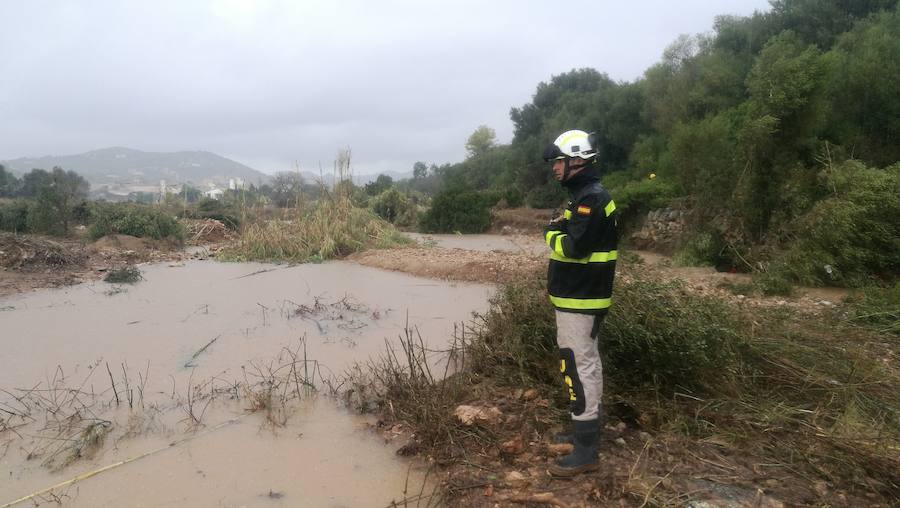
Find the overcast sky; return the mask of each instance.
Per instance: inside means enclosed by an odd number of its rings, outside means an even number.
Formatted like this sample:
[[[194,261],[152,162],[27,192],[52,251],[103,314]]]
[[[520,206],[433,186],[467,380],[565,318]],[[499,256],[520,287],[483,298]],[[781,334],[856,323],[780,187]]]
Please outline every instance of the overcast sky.
[[[267,173],[290,168],[295,159],[305,169],[316,171],[319,160],[328,169],[339,148],[351,146],[356,174],[410,170],[414,161],[455,162],[464,158],[466,137],[481,123],[496,129],[499,142],[509,142],[513,129],[508,110],[529,102],[539,82],[574,68],[593,67],[619,81],[637,79],[679,34],[709,32],[717,14],[746,15],[769,8],[767,0],[493,1],[250,1],[246,0],[172,1],[84,1],[0,0],[0,159],[72,154],[115,145],[150,151],[206,150],[225,155]]]

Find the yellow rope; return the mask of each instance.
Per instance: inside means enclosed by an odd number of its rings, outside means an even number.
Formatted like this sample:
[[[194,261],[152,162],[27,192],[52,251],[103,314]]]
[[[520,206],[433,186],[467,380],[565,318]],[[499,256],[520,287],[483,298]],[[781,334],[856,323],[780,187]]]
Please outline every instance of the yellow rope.
[[[73,478],[10,502],[1,506],[0,508],[9,508],[15,505],[52,491],[87,479],[107,471],[147,457],[181,444],[208,434],[228,425],[236,423],[241,419],[246,416],[246,414],[221,423],[202,432],[189,437],[174,441],[165,446],[149,451],[137,456],[130,458],[108,465],[96,470],[80,474]]]

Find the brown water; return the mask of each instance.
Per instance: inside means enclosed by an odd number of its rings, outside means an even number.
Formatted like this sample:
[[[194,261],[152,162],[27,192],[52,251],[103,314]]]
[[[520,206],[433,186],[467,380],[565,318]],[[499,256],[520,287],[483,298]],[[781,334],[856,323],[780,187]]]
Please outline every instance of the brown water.
[[[409,463],[399,460],[375,433],[365,431],[365,421],[339,408],[329,399],[304,398],[283,427],[268,426],[262,413],[247,415],[245,401],[215,400],[202,415],[203,426],[193,426],[184,408],[185,396],[206,379],[205,389],[222,389],[255,369],[271,365],[283,347],[292,350],[320,362],[322,379],[384,351],[385,339],[395,341],[408,324],[417,328],[431,350],[445,347],[455,324],[470,319],[472,311],[484,311],[491,288],[481,285],[440,283],[340,262],[286,267],[269,265],[191,262],[178,266],[156,265],[142,268],[145,281],[121,288],[98,282],[57,290],[47,290],[0,300],[0,385],[14,395],[39,383],[79,387],[100,401],[89,407],[114,427],[96,456],[82,458],[56,472],[40,463],[50,454],[37,429],[46,423],[45,419],[14,432],[0,432],[0,505],[80,474],[161,448],[175,441],[176,445],[55,492],[66,506],[385,506],[402,496]],[[143,398],[150,409],[113,409],[107,363],[120,386],[128,376],[132,389],[148,374]],[[417,491],[422,483],[422,471],[412,471],[409,489]]]

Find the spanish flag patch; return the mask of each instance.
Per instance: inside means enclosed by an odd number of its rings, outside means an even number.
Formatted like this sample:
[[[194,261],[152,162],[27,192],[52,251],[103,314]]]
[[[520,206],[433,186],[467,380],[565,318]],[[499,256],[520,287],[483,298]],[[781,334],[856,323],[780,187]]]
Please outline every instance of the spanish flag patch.
[[[585,205],[579,205],[576,209],[576,213],[580,215],[589,216],[591,213],[591,208]]]

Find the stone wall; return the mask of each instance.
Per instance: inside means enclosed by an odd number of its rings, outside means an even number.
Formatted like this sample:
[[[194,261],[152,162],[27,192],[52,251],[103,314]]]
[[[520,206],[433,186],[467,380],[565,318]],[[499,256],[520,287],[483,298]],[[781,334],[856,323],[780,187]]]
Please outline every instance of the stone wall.
[[[668,251],[674,250],[680,240],[685,227],[685,212],[679,209],[665,208],[650,211],[645,218],[640,228],[628,237],[631,248],[645,250]]]

